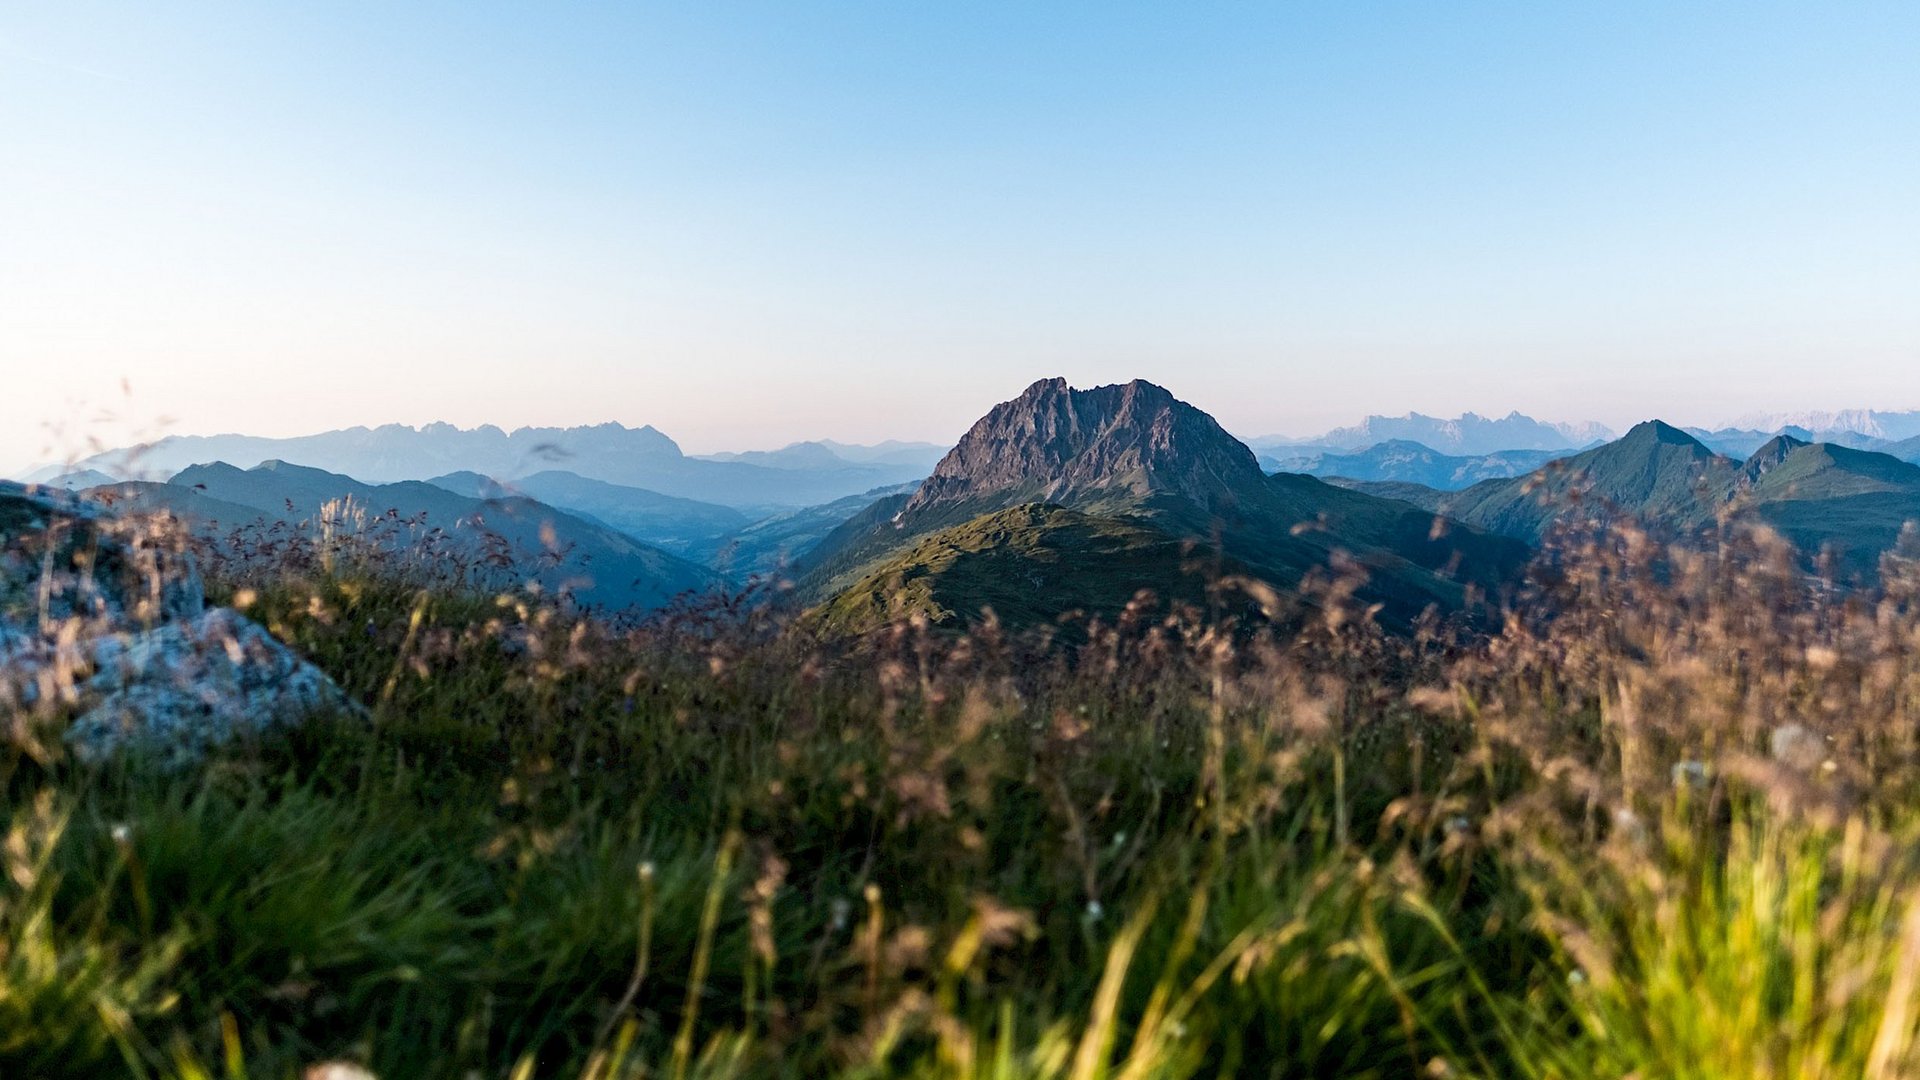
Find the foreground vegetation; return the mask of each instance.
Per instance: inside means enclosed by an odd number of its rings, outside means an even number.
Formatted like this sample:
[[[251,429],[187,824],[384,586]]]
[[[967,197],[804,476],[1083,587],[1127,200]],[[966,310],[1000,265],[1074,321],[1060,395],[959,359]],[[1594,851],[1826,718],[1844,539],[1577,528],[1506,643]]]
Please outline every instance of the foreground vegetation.
[[[1056,1078],[1216,1076],[1912,1077],[1920,1064],[1920,573],[1890,555],[1882,595],[1840,594],[1804,577],[1791,553],[1765,536],[1730,536],[1714,555],[1683,554],[1621,530],[1563,544],[1494,640],[1384,636],[1350,603],[1353,581],[1323,578],[1297,603],[1245,582],[1221,582],[1214,611],[1261,606],[1286,637],[1143,601],[1109,625],[1073,627],[1066,648],[985,624],[964,639],[912,624],[832,649],[767,604],[689,611],[634,629],[571,620],[524,598],[491,598],[367,562],[290,560],[227,570],[219,587],[368,704],[367,716],[321,717],[181,770],[132,761],[85,768],[18,734],[58,715],[17,717],[4,766],[5,879],[0,881],[0,1075],[282,1078],[325,1061],[356,1062],[383,1077],[878,1076]]]

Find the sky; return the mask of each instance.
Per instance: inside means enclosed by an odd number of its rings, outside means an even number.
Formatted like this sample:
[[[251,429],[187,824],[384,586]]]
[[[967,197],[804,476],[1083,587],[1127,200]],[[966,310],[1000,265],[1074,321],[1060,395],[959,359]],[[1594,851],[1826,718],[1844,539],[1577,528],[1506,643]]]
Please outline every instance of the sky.
[[[947,440],[1037,378],[1060,375],[1081,386],[1144,377],[1164,384],[1243,435],[1316,432],[1372,414],[1524,411],[1548,419],[1708,423],[1769,409],[1920,406],[1920,3],[1697,3],[819,4],[172,3],[0,5],[0,471],[167,432],[287,435],[363,423],[655,424],[692,452],[773,447],[803,438]]]

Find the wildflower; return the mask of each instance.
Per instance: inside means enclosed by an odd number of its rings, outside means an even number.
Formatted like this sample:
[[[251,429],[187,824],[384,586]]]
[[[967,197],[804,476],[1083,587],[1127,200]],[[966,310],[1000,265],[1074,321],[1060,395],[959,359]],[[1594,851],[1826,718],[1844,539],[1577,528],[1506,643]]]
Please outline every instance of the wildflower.
[[[1093,899],[1086,904],[1085,915],[1088,922],[1098,922],[1103,917],[1104,909],[1099,900]]]
[[[111,837],[116,844],[123,845],[130,843],[132,833],[130,825],[124,823],[115,823],[110,830]]]
[[[1460,835],[1470,832],[1472,827],[1471,820],[1465,815],[1456,814],[1448,818],[1445,824],[1445,828],[1448,833],[1454,835]]]

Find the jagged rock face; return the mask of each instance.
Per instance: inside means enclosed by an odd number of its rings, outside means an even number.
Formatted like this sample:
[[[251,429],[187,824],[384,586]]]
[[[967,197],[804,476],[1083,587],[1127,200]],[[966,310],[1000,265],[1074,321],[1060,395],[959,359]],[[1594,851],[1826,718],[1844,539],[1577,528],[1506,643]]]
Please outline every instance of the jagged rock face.
[[[1008,505],[1018,502],[1054,502],[1066,505],[1105,493],[1176,496],[1212,513],[1227,510],[1259,490],[1265,478],[1252,451],[1224,431],[1210,416],[1144,380],[1077,391],[1058,378],[1035,383],[1016,399],[995,407],[948,453],[904,510],[906,516],[941,506],[968,503]]]
[[[241,734],[296,721],[319,710],[353,711],[357,708],[327,676],[245,617],[227,608],[208,609],[191,556],[160,528],[96,517],[74,503],[0,492],[0,736],[42,753],[48,726],[81,758],[101,758],[133,747],[164,761],[189,760]]]

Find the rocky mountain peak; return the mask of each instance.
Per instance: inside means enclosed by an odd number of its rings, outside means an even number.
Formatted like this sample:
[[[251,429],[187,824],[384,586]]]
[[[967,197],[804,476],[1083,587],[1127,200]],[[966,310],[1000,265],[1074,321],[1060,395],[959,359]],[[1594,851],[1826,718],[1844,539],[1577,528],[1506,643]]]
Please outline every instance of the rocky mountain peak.
[[[1679,428],[1658,420],[1649,420],[1636,425],[1615,444],[1626,447],[1640,447],[1655,444],[1698,450],[1701,456],[1712,456],[1712,452],[1696,438]]]
[[[1747,459],[1743,466],[1743,472],[1749,482],[1755,481],[1781,464],[1796,450],[1809,445],[1807,441],[1782,433],[1764,444]]]
[[[1017,398],[994,407],[946,454],[904,512],[980,500],[1000,505],[1040,501],[1065,503],[1106,494],[1175,495],[1211,512],[1239,504],[1244,494],[1259,489],[1265,478],[1252,451],[1227,433],[1210,416],[1157,385],[1141,380],[1080,390],[1058,377],[1035,383]]]

